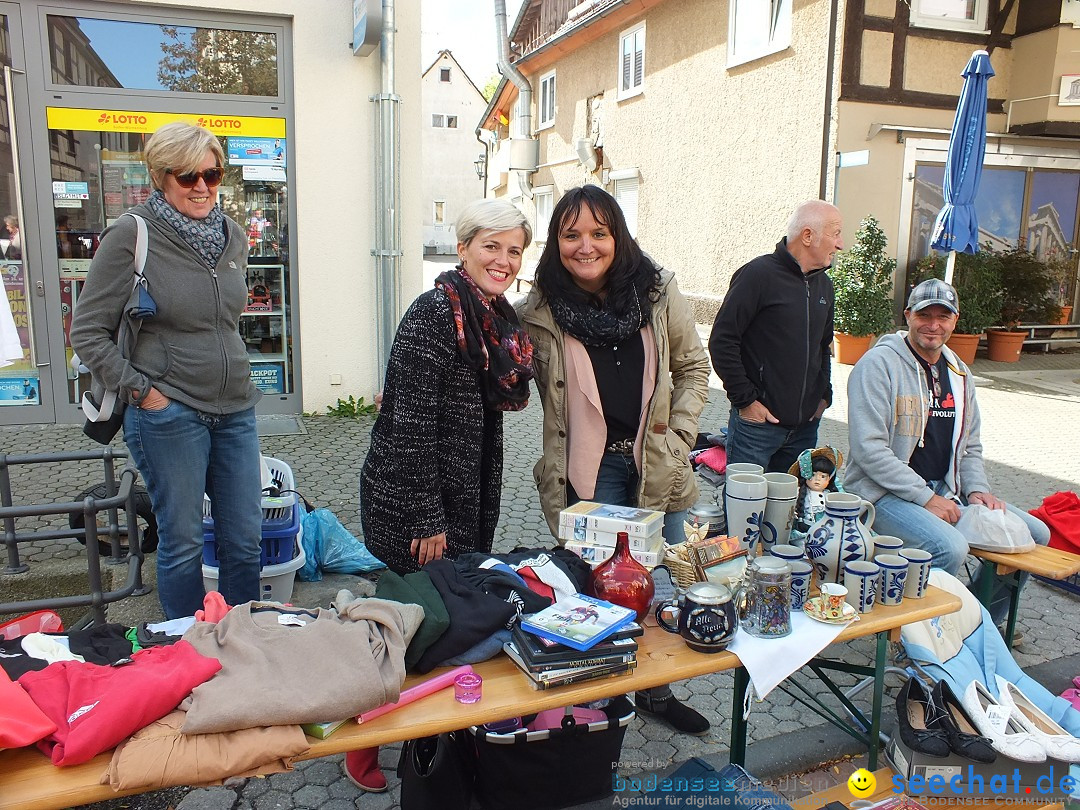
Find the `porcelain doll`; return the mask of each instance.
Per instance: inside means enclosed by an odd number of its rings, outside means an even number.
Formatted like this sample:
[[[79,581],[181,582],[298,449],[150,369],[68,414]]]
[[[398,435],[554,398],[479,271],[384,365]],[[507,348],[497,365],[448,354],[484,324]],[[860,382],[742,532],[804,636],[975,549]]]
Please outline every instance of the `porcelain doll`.
[[[843,454],[834,448],[827,446],[811,450],[804,450],[789,470],[790,474],[795,475],[799,480],[799,494],[796,507],[792,536],[800,538],[804,537],[810,526],[824,515],[825,497],[828,492],[843,492],[839,471],[843,463]]]

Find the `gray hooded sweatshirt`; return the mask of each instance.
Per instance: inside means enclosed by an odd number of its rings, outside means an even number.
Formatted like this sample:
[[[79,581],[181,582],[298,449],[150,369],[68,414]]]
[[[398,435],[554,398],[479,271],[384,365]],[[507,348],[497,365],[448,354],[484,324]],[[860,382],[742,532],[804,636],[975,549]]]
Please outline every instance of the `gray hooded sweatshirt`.
[[[922,443],[929,414],[928,392],[924,372],[905,342],[907,331],[883,336],[854,367],[848,381],[849,460],[844,480],[846,490],[874,503],[887,493],[924,506],[934,493],[908,463],[913,451]],[[949,368],[949,380],[956,404],[951,460],[945,482],[952,492],[966,496],[971,492],[990,492],[983,464],[979,412],[975,397],[975,387],[967,366],[946,346],[942,349]]]
[[[131,209],[147,221],[148,248],[144,271],[150,293],[157,305],[157,314],[143,321],[130,359],[123,358],[113,339],[133,282],[137,223],[125,215],[104,231],[75,310],[70,333],[71,345],[96,380],[112,391],[118,388],[129,403],[136,404],[153,386],[164,395],[205,413],[224,414],[239,412],[254,405],[261,395],[251,380],[247,349],[238,332],[239,317],[247,302],[246,262],[247,238],[238,225],[226,216],[227,244],[214,269],[209,268],[176,231],[144,204]]]

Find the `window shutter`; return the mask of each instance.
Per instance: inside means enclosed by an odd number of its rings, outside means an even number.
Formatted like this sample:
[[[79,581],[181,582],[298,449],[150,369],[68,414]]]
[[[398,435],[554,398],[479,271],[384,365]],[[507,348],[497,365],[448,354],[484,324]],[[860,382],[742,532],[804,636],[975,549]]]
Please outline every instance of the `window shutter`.
[[[643,84],[644,62],[644,53],[643,32],[638,31],[634,38],[634,72],[633,87],[639,87]]]
[[[632,49],[630,38],[626,38],[623,42],[621,86],[621,90],[627,90],[631,88],[631,77]]]
[[[636,238],[638,222],[638,211],[639,177],[615,180],[615,196],[625,216],[630,234]]]

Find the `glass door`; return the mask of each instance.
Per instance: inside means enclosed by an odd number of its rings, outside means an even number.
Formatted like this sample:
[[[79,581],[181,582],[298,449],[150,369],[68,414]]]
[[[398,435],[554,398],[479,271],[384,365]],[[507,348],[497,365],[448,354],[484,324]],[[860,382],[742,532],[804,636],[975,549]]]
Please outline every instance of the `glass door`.
[[[41,258],[34,251],[38,242],[32,226],[36,218],[24,206],[24,192],[33,188],[29,176],[20,164],[31,165],[26,138],[28,114],[25,77],[23,71],[22,37],[17,6],[0,3],[0,66],[3,72],[0,82],[0,245],[0,275],[3,279],[3,295],[0,300],[0,422],[7,424],[50,421],[53,417],[45,306],[45,287],[43,282]]]

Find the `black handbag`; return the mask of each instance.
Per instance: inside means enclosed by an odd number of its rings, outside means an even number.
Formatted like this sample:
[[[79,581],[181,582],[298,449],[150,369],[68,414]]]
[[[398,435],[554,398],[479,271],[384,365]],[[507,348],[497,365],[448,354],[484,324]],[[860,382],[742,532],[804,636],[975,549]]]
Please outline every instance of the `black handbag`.
[[[475,764],[471,738],[462,730],[406,741],[403,745],[397,771],[401,780],[400,807],[404,810],[468,810],[471,804]]]
[[[112,414],[107,419],[96,421],[86,418],[82,429],[84,434],[95,441],[103,445],[109,445],[113,439],[122,428],[126,404],[119,399],[114,406]],[[84,396],[94,403],[92,395],[88,393]]]

